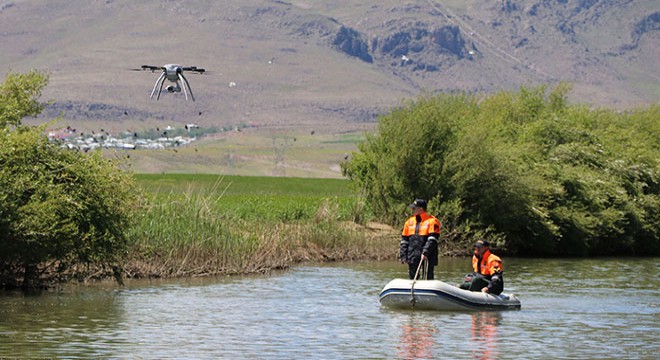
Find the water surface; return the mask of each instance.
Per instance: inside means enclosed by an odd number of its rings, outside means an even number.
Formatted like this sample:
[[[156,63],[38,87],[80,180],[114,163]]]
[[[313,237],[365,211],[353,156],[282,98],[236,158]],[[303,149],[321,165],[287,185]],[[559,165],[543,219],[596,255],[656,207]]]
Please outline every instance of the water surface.
[[[499,312],[446,312],[391,310],[379,306],[378,293],[390,279],[407,275],[407,267],[395,262],[350,263],[302,266],[268,276],[157,281],[129,281],[124,289],[113,285],[78,286],[39,295],[0,294],[0,358],[36,358],[40,357],[138,359],[185,358],[208,359],[283,359],[306,358],[322,359],[363,358],[389,359],[396,358],[655,358],[660,350],[660,266],[657,259],[600,259],[590,260],[505,259],[505,292],[515,293],[522,300],[522,310]],[[442,259],[436,271],[436,279],[457,283],[470,266],[469,259]]]

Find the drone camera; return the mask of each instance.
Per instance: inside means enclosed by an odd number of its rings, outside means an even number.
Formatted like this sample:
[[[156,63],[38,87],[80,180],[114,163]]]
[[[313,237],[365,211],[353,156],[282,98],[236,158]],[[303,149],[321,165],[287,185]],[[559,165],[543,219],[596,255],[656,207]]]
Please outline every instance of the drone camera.
[[[179,92],[181,91],[181,87],[177,85],[170,85],[166,87],[166,90],[170,93]]]

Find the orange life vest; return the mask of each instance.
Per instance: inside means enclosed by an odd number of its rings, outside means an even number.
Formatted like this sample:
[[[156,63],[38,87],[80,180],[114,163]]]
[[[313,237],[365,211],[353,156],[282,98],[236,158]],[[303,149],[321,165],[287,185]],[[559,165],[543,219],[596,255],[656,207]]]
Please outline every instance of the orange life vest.
[[[482,275],[491,276],[499,272],[503,271],[502,263],[501,258],[491,253],[490,250],[486,250],[483,254],[480,262],[476,255],[473,255],[472,262],[474,272],[482,274]]]
[[[400,258],[411,264],[419,262],[422,255],[426,250],[430,265],[437,265],[438,262],[437,239],[440,232],[440,222],[433,216],[425,211],[409,218],[404,225],[402,233],[402,238],[400,244]],[[434,234],[434,236],[429,235]]]
[[[426,212],[424,212],[419,215],[421,219],[419,224],[419,228],[417,231],[417,223],[416,216],[413,216],[408,219],[405,224],[402,233],[403,236],[410,236],[414,235],[423,236],[427,236],[432,233],[440,234],[440,223],[435,217],[431,215]]]

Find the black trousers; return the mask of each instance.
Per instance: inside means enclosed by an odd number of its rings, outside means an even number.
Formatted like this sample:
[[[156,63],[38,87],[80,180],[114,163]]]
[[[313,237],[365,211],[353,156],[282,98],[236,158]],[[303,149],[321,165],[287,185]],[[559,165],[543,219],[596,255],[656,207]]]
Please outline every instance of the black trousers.
[[[481,288],[491,286],[491,293],[496,295],[500,294],[503,290],[503,283],[502,274],[494,275],[491,280],[483,275],[475,273],[471,273],[466,275],[463,283],[459,286],[461,289],[473,291],[481,291]]]
[[[421,267],[418,275],[418,279],[423,280],[434,280],[434,275],[433,271],[434,267],[428,260]],[[420,262],[415,262],[417,263],[408,264],[409,277],[413,281],[418,267]],[[427,267],[427,274],[423,274],[426,269]],[[423,276],[426,275],[426,277]]]

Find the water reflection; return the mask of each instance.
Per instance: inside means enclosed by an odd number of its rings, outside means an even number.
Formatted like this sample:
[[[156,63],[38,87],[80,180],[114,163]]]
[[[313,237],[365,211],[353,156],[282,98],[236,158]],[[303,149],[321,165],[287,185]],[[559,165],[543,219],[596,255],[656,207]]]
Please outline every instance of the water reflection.
[[[116,306],[116,293],[112,291],[76,291],[64,292],[50,292],[39,295],[27,295],[16,292],[5,294],[0,298],[0,328],[1,358],[9,352],[15,355],[34,357],[50,357],[54,355],[65,357],[86,356],[94,357],[98,354],[90,344],[94,342],[98,348],[104,342],[96,337],[118,327],[118,321],[123,315],[121,308]]]
[[[401,329],[400,342],[397,348],[397,352],[398,358],[405,359],[429,359],[433,357],[433,350],[437,347],[436,340],[438,331],[437,327],[427,320],[417,317],[412,314],[407,321],[402,324]]]
[[[0,358],[86,358],[140,359],[171,358],[217,359],[337,359],[352,358],[380,359],[477,358],[651,358],[658,353],[658,335],[660,331],[660,276],[644,276],[644,281],[639,281],[640,274],[660,274],[660,259],[507,259],[508,277],[506,291],[519,294],[523,302],[522,311],[494,312],[469,312],[397,311],[381,307],[378,301],[379,290],[392,278],[406,275],[399,262],[333,264],[297,267],[278,274],[240,278],[197,279],[139,282],[128,282],[125,288],[80,287],[73,291],[51,292],[37,296],[18,294],[0,294]],[[465,273],[466,259],[444,259],[435,275],[443,279],[458,279]]]
[[[498,328],[501,322],[502,316],[500,312],[480,312],[472,314],[471,324],[472,356],[473,358],[485,360],[500,358],[498,351]]]

